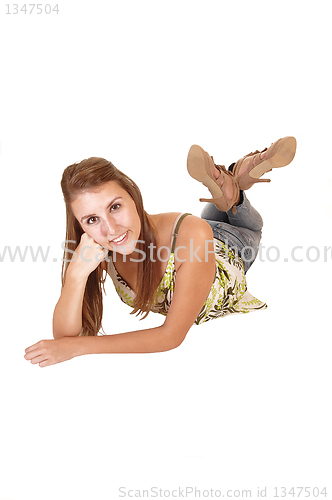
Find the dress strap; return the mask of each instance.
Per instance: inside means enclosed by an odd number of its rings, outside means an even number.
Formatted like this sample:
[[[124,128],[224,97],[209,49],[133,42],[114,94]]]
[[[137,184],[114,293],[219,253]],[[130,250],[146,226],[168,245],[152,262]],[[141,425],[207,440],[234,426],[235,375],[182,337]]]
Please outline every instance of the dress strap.
[[[180,225],[182,221],[187,215],[192,215],[189,213],[183,213],[185,214],[180,214],[177,218],[174,224],[172,234],[172,242],[171,253],[174,253],[175,249],[176,240]],[[175,225],[175,230],[174,228]]]

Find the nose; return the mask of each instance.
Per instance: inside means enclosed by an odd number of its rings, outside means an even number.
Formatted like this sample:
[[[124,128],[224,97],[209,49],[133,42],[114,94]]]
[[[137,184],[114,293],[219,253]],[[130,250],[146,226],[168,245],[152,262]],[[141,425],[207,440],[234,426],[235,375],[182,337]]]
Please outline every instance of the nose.
[[[113,220],[106,218],[108,219],[103,220],[101,227],[102,234],[109,239],[111,239],[116,236],[117,233],[116,232],[117,230],[116,225]]]

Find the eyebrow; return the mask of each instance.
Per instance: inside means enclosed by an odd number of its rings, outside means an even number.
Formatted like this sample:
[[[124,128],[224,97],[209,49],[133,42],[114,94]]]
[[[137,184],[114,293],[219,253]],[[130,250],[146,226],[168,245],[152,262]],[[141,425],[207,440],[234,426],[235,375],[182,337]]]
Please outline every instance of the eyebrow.
[[[111,201],[107,206],[106,208],[108,209],[109,208],[113,205],[116,200],[119,200],[123,198],[119,196],[120,197],[116,197],[113,199]],[[91,217],[95,217],[97,215],[93,214],[91,214],[83,216],[80,220],[82,222],[87,219]]]

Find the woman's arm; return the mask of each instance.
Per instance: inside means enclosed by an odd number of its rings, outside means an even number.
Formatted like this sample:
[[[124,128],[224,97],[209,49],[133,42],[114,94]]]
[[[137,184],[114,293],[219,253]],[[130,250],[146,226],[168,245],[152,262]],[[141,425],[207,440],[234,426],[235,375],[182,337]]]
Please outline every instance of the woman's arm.
[[[31,361],[32,364],[38,364],[43,367],[69,360],[74,357],[86,354],[117,353],[147,353],[167,351],[177,347],[182,342],[176,341],[174,334],[163,325],[159,327],[113,335],[99,336],[65,337],[54,340],[43,340],[31,346],[25,350],[25,359]]]
[[[181,261],[176,274],[176,284],[171,305],[163,325],[159,327],[114,335],[95,337],[79,337],[77,347],[79,354],[108,353],[147,353],[167,351],[178,347],[184,340],[186,335],[198,316],[210,291],[215,274],[215,258],[212,229],[206,221],[193,216],[188,216],[182,222],[177,239],[177,250],[175,254]]]
[[[76,356],[87,354],[110,353],[147,353],[167,351],[178,347],[183,341],[187,333],[200,312],[211,288],[215,272],[215,257],[213,249],[213,233],[207,222],[193,216],[187,216],[182,223],[177,240],[177,255],[180,263],[177,270],[175,289],[171,305],[164,324],[160,327],[112,335],[89,337],[60,338],[56,340],[44,340],[26,349],[26,359],[43,367],[70,359]]]
[[[87,279],[87,277],[79,277],[71,270],[69,264],[67,272],[65,283],[62,289],[60,298],[55,307],[53,318],[53,335],[54,339],[57,339],[68,336],[77,336],[80,334],[82,327],[82,308],[83,300]]]
[[[84,233],[72,259],[68,266],[64,285],[62,289],[60,298],[55,308],[53,318],[53,333],[54,339],[59,339],[63,337],[74,337],[80,334],[82,327],[82,311],[83,299],[87,280],[90,274],[101,263],[100,258],[102,254],[102,249],[94,240]]]

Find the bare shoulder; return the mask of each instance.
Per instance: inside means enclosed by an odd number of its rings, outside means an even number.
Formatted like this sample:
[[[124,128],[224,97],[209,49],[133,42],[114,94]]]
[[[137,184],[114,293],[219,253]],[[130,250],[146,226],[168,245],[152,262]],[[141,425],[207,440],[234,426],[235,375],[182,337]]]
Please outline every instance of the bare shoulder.
[[[212,266],[215,258],[212,227],[205,220],[193,215],[187,215],[182,221],[178,231],[175,247],[175,265],[177,272],[185,263],[185,267],[192,267],[203,261],[205,266]]]
[[[158,246],[165,246],[170,245],[172,234],[172,229],[177,216],[181,213],[177,212],[166,212],[168,213],[163,213],[151,215],[149,217],[154,225],[157,231]]]
[[[168,212],[166,213],[162,213],[150,215],[149,216],[159,232],[161,232],[165,230],[170,226],[172,226],[176,218],[180,213],[181,212]]]
[[[204,244],[204,240],[213,240],[213,233],[210,225],[205,220],[193,215],[187,215],[181,222],[177,235],[176,246],[187,246],[190,241],[194,241],[198,244]],[[159,242],[160,246],[170,244],[172,236],[172,229],[177,218],[182,212],[169,212],[150,216],[157,229]]]
[[[213,234],[211,226],[209,225],[207,221],[199,217],[192,215],[187,215],[183,220],[179,229],[178,236],[178,244],[182,244],[189,239],[193,239],[197,241],[212,240],[213,238]]]
[[[204,233],[212,234],[211,226],[207,222],[207,221],[199,217],[190,214],[185,217],[181,223],[181,232],[184,234],[191,231],[201,231]],[[176,219],[182,212],[168,212],[154,215],[150,215],[158,230],[168,229],[173,226]]]

